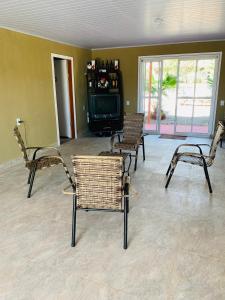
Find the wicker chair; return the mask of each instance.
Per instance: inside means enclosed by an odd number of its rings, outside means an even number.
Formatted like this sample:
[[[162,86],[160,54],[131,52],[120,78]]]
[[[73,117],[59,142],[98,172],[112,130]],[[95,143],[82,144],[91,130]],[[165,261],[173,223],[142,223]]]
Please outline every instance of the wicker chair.
[[[223,143],[225,139],[225,131],[224,133],[220,140],[220,147],[223,148]],[[221,121],[221,122],[225,122],[225,119]]]
[[[35,176],[37,170],[39,170],[61,164],[63,165],[65,172],[71,184],[72,180],[68,170],[60,153],[56,148],[50,147],[26,147],[22,138],[19,130],[17,126],[15,126],[14,129],[14,135],[16,138],[22,152],[25,163],[25,167],[28,168],[29,172],[28,180],[29,188],[27,197],[30,198],[31,196],[32,189]],[[44,149],[54,150],[56,153],[56,155],[43,155],[37,158],[36,157],[37,153],[41,150],[46,150]],[[34,150],[32,160],[30,160],[28,155],[27,150]]]
[[[139,146],[142,145],[143,153],[143,162],[145,159],[145,150],[144,139],[143,130],[144,114],[142,113],[135,113],[131,114],[126,114],[124,117],[124,123],[123,132],[118,132],[111,137],[111,150],[113,153],[116,149],[120,151],[120,154],[122,151],[131,152],[135,152],[136,153],[131,156],[135,157],[135,160],[134,169],[136,172],[137,167],[137,163]],[[115,141],[115,137],[118,137],[118,141],[116,144]],[[120,137],[121,133],[123,137],[122,142]]]
[[[168,169],[166,175],[169,176],[166,183],[165,188],[167,188],[169,184],[173,174],[178,162],[182,162],[200,166],[204,168],[204,171],[206,179],[208,184],[210,194],[211,192],[212,194],[212,189],[210,180],[208,172],[208,167],[209,167],[213,164],[216,154],[217,147],[225,131],[225,121],[219,121],[217,127],[214,137],[212,141],[211,145],[205,144],[183,144],[177,147],[177,148],[174,153]],[[198,149],[199,153],[193,152],[179,152],[180,147],[188,147],[195,147]],[[205,146],[210,148],[208,154],[209,155],[204,155],[202,150],[201,147]]]
[[[74,192],[69,192],[65,188],[64,194],[73,194],[73,207],[72,230],[72,247],[75,247],[76,225],[76,213],[77,209],[92,210],[97,210],[115,212],[123,212],[124,218],[124,239],[123,246],[125,250],[127,247],[127,228],[129,204],[129,176],[123,176],[123,158],[116,156],[72,156],[72,160],[74,168],[74,172],[75,182],[72,186]]]

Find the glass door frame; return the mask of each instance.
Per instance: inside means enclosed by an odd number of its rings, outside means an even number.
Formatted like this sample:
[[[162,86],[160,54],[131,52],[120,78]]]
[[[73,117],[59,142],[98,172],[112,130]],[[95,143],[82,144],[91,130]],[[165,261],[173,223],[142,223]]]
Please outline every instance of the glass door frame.
[[[161,63],[160,70],[159,90],[158,99],[159,103],[158,104],[157,114],[156,131],[145,131],[152,134],[160,134],[160,121],[159,114],[161,107],[162,96],[162,92],[161,88],[163,76],[163,60],[170,59],[178,59],[178,64],[177,73],[179,79],[179,67],[180,61],[187,60],[212,59],[216,59],[214,77],[214,82],[212,90],[212,103],[210,109],[210,114],[209,127],[208,134],[188,133],[176,132],[177,108],[178,95],[179,81],[176,87],[176,106],[174,130],[174,135],[196,136],[203,137],[208,137],[212,135],[215,127],[216,111],[218,99],[218,93],[220,77],[221,61],[222,56],[222,52],[205,52],[201,53],[179,54],[164,55],[142,56],[138,56],[138,91],[137,112],[143,112],[143,104],[144,80],[145,70],[143,62],[157,62]]]
[[[142,64],[144,61],[152,63],[153,62],[157,62],[161,65],[162,65],[162,61],[159,59],[155,59],[155,57],[142,57],[145,58],[139,57],[138,62],[139,73],[138,74],[138,96],[137,111],[140,112],[144,112],[144,101],[139,100],[141,99],[145,99],[145,94],[144,96],[145,90],[145,82],[140,78],[145,78],[146,72],[145,64]],[[157,107],[156,126],[156,130],[150,130],[148,131],[146,130],[144,131],[150,133],[155,134],[159,134],[160,126],[159,114],[160,110],[162,93],[161,93],[162,73],[160,70],[160,75],[158,83],[158,94]],[[162,70],[161,66],[159,66],[161,71]]]

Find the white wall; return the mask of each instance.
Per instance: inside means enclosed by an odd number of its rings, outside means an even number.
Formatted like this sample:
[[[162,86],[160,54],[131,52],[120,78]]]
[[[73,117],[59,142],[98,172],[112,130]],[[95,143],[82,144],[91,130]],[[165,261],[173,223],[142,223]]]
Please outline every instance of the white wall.
[[[56,84],[56,90],[57,102],[58,112],[59,128],[60,136],[72,138],[71,134],[70,119],[69,90],[68,75],[68,71],[67,60],[63,59],[54,59],[55,74]]]

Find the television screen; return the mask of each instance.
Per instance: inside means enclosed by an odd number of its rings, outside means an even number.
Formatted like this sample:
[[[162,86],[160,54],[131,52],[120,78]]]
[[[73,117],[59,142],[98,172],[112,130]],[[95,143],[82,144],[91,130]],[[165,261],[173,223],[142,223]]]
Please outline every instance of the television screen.
[[[117,116],[119,115],[120,107],[120,96],[117,94],[101,94],[99,95],[92,95],[92,111],[95,116],[96,117],[97,117],[101,115],[108,115]]]

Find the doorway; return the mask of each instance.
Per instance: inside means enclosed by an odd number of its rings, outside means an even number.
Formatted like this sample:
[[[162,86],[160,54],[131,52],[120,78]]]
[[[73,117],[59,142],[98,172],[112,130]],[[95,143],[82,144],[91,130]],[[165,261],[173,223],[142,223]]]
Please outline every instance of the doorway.
[[[56,124],[57,132],[57,141],[58,145],[59,145],[77,137],[76,124],[76,110],[75,103],[73,67],[73,59],[74,58],[55,54],[52,54],[51,58],[52,60],[52,65],[53,85],[55,105]]]
[[[158,134],[183,135],[188,136],[209,136],[213,133],[216,107],[221,53],[205,53],[203,54],[195,54],[142,57],[139,58],[139,85],[138,112],[145,112],[145,119],[144,128],[146,132]]]

